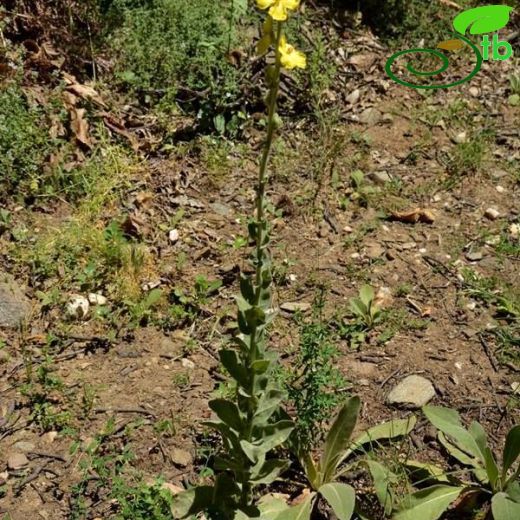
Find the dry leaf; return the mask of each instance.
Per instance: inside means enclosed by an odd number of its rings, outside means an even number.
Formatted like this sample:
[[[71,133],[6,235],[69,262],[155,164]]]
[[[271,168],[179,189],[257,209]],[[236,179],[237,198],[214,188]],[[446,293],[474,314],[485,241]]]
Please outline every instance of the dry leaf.
[[[109,129],[118,134],[124,137],[129,141],[131,146],[133,150],[137,152],[140,148],[140,144],[138,140],[135,135],[128,131],[121,122],[115,119],[111,114],[105,112],[99,113],[103,118],[105,124]]]
[[[71,121],[71,128],[77,140],[82,144],[90,148],[92,147],[92,143],[89,134],[89,128],[88,123],[85,117],[86,110],[72,107],[70,111]]]
[[[455,2],[451,0],[439,0],[441,4],[460,10],[463,8]]]
[[[431,211],[425,209],[417,208],[411,211],[399,212],[391,212],[391,219],[406,223],[414,223],[421,222],[431,224],[435,221],[435,217]]]
[[[458,50],[464,47],[464,45],[462,41],[458,39],[452,39],[450,40],[446,40],[441,42],[437,45],[437,49],[438,48],[449,51],[453,51]]]

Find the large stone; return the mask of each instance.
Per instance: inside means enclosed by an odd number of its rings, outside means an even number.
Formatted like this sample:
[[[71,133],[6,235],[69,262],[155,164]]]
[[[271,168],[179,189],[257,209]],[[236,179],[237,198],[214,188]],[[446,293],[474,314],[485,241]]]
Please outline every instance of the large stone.
[[[436,394],[435,390],[431,382],[426,378],[416,375],[410,375],[404,379],[388,394],[387,399],[388,404],[395,405],[412,409],[417,409],[427,404]]]
[[[15,328],[19,326],[21,322],[28,320],[30,311],[30,305],[21,288],[9,275],[0,271],[0,327]]]

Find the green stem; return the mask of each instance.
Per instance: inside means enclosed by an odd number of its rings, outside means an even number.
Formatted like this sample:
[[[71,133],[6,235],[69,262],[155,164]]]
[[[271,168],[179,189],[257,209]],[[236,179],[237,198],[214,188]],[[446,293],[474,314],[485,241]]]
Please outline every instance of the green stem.
[[[256,214],[257,227],[256,246],[256,277],[257,293],[256,298],[258,303],[260,296],[260,291],[262,264],[262,243],[264,236],[261,229],[264,219],[264,206],[265,188],[267,180],[266,175],[268,162],[272,147],[275,129],[276,102],[278,94],[280,78],[281,62],[280,58],[279,45],[282,34],[282,23],[278,23],[275,45],[276,60],[273,77],[271,79],[272,82],[269,94],[267,136],[260,164],[259,174],[257,187]]]

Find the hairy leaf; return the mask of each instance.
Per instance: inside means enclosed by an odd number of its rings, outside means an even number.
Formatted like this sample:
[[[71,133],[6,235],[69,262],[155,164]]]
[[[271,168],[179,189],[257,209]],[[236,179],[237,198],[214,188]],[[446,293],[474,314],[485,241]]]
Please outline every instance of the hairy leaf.
[[[380,503],[384,509],[387,516],[389,516],[393,509],[393,503],[394,499],[391,487],[391,484],[395,483],[397,479],[396,475],[383,465],[376,461],[372,460],[367,460],[366,462],[372,477],[376,494]]]
[[[281,512],[276,518],[275,520],[310,520],[311,516],[312,508],[315,498],[315,494],[310,494],[306,499],[299,504]]]
[[[354,512],[355,502],[355,492],[353,488],[346,484],[335,482],[331,483],[327,483],[320,487],[318,491],[320,493],[330,506],[339,520],[349,520]]]
[[[357,396],[349,399],[341,409],[326,438],[324,450],[320,463],[320,469],[323,475],[323,483],[327,483],[333,476],[342,457],[344,450],[346,450],[350,440],[351,435],[357,421],[360,405],[360,400]]]
[[[505,443],[503,454],[503,476],[505,477],[509,468],[513,465],[520,454],[520,425],[515,425],[508,433]]]
[[[520,503],[515,501],[506,493],[501,492],[494,495],[492,499],[492,511],[494,520],[518,520],[520,517]]]
[[[441,485],[436,485],[418,491],[404,498],[402,504],[402,509],[394,515],[393,520],[438,520],[444,512],[454,500],[456,500],[464,488]]]
[[[240,416],[240,413],[236,405],[231,401],[224,399],[217,399],[209,401],[209,406],[223,422],[231,428],[239,432],[241,431],[242,427],[242,420]]]

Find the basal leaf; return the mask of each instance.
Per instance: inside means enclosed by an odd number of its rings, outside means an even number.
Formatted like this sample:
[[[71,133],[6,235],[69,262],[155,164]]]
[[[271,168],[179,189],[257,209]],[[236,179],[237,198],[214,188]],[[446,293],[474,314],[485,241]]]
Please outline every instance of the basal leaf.
[[[250,480],[256,484],[269,484],[275,480],[279,475],[289,467],[290,463],[288,460],[278,459],[269,459],[264,462],[262,466],[257,475],[252,477]]]
[[[509,21],[510,13],[514,8],[504,5],[490,5],[473,8],[462,12],[453,20],[453,26],[458,33],[465,34],[470,27],[470,34],[481,34],[494,32],[499,30],[506,26]]]
[[[377,425],[365,431],[351,443],[349,449],[344,452],[339,462],[340,463],[347,459],[354,452],[361,449],[367,444],[379,441],[380,440],[387,440],[406,435],[414,428],[417,420],[416,416],[413,415],[405,419],[394,420]]]
[[[520,454],[520,425],[515,425],[508,433],[505,443],[503,454],[503,476],[505,477],[509,468],[513,465]]]
[[[360,400],[357,396],[349,399],[341,409],[328,434],[325,440],[325,445],[320,464],[320,468],[323,473],[323,483],[327,483],[332,477],[349,443],[351,435],[356,423],[360,407]]]
[[[350,520],[351,517],[354,511],[355,503],[355,492],[353,488],[346,484],[335,482],[327,483],[320,487],[318,491],[320,493],[330,506],[339,520]]]
[[[383,465],[376,461],[372,460],[367,460],[366,463],[367,464],[373,480],[376,494],[380,503],[384,509],[387,516],[390,515],[393,509],[393,495],[391,487],[391,484],[396,482],[397,478],[396,475]]]
[[[213,501],[213,494],[214,488],[211,486],[198,486],[198,487],[185,491],[174,496],[172,501],[171,510],[174,519],[182,519],[203,511],[212,505]]]
[[[374,290],[370,285],[366,284],[364,284],[361,288],[359,292],[359,295],[362,302],[367,308],[369,308],[373,300],[375,295]]]
[[[458,412],[452,409],[438,406],[424,406],[423,411],[430,422],[438,429],[446,435],[451,438],[458,448],[478,459],[483,464],[485,463],[484,458],[479,445],[470,432],[463,427]]]
[[[283,511],[277,516],[276,515],[275,520],[310,520],[312,511],[312,507],[314,503],[315,497],[315,493],[309,495],[306,499],[299,504],[291,507]]]
[[[402,504],[402,509],[394,515],[392,520],[438,520],[444,512],[454,500],[456,500],[464,488],[441,485],[436,485],[418,491],[404,498]]]
[[[520,517],[520,503],[515,501],[506,493],[501,492],[494,495],[492,499],[491,506],[494,520],[518,520]]]
[[[285,500],[277,497],[271,494],[262,496],[258,503],[258,507],[261,513],[260,520],[275,520],[280,514],[282,512],[287,510],[288,506]]]
[[[444,469],[433,464],[424,463],[414,460],[406,460],[404,463],[405,467],[409,470],[412,482],[419,482],[422,484],[432,481],[443,483],[450,483],[449,479]]]

